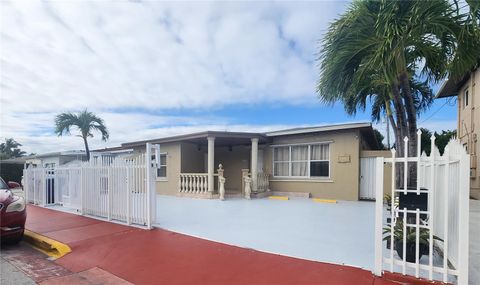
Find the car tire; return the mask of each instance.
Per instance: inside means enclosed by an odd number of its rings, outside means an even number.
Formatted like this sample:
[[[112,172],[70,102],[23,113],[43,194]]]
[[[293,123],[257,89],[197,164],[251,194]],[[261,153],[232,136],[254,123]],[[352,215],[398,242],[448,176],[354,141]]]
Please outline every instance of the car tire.
[[[6,245],[7,244],[11,244],[11,245],[19,243],[21,241],[22,241],[24,234],[23,230],[18,236],[12,237],[9,238],[5,240]]]

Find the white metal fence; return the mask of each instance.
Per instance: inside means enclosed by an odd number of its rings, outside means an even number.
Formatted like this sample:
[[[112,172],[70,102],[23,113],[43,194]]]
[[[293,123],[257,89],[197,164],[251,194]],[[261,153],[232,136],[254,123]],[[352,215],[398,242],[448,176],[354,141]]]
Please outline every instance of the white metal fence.
[[[77,210],[82,214],[97,218],[109,220],[151,228],[155,216],[156,194],[154,182],[154,170],[159,165],[160,149],[158,145],[147,144],[146,152],[128,157],[96,157],[87,162],[83,162],[77,166],[62,166],[51,169],[31,166],[24,170],[24,187],[27,201],[41,206],[56,205],[61,205]]]
[[[455,281],[459,284],[468,284],[469,208],[469,168],[470,159],[464,148],[458,140],[452,139],[446,147],[443,156],[435,145],[435,136],[431,138],[431,155],[420,154],[420,141],[421,132],[418,131],[418,140],[417,157],[397,157],[392,149],[392,158],[377,158],[376,177],[376,214],[375,255],[375,275],[381,275],[384,270],[426,278],[430,280],[440,280],[444,282]],[[395,169],[401,165],[405,169],[416,166],[418,184],[408,188],[409,171],[403,171],[403,186],[400,190],[396,182],[398,174]],[[392,163],[392,182],[390,196],[384,204],[383,191],[383,163]],[[405,150],[409,139],[405,138]]]

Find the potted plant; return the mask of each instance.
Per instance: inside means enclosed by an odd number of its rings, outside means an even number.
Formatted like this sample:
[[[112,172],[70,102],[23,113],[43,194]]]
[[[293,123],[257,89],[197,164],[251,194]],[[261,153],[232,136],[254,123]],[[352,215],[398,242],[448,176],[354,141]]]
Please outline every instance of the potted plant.
[[[391,195],[389,194],[385,194],[384,197],[383,202],[384,200],[384,203],[387,207],[387,211],[391,211],[391,205],[392,207],[391,199]]]
[[[416,228],[408,226],[406,228],[406,262],[416,262]],[[398,219],[394,227],[394,246],[400,258],[403,259],[403,245],[404,227],[402,219]],[[429,254],[429,245],[430,234],[429,229],[423,228],[419,228],[419,259],[425,254]],[[384,236],[383,240],[387,241],[387,244],[390,244],[391,232],[391,226],[385,227],[383,232]],[[433,240],[443,241],[442,239],[434,235],[433,236]]]

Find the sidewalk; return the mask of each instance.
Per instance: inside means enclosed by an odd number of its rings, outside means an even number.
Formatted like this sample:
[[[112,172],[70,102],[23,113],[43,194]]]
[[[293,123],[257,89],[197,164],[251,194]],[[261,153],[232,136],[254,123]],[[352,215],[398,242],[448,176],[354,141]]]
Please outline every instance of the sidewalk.
[[[73,251],[55,262],[73,272],[80,272],[93,269],[97,267],[103,270],[134,284],[295,284],[399,284],[374,277],[371,272],[357,268],[310,261],[265,253],[195,238],[160,229],[149,231],[101,221],[80,216],[28,205],[27,229],[69,245]]]

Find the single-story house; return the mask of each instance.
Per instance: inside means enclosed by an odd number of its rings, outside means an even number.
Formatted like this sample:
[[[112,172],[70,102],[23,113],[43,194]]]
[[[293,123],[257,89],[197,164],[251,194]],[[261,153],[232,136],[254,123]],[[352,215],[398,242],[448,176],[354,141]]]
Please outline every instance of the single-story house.
[[[22,178],[25,161],[24,157],[15,157],[17,158],[13,158],[2,160],[0,160],[0,177],[2,177],[6,182],[11,181],[15,182],[20,183]]]
[[[47,168],[55,168],[55,167],[67,164],[86,160],[86,152],[81,150],[72,150],[70,151],[54,152],[29,156],[24,158],[26,164],[30,164]]]
[[[371,123],[349,123],[323,126],[290,129],[263,133],[247,132],[210,131],[125,143],[116,148],[95,150],[96,154],[121,152],[128,150],[129,155],[145,152],[146,143],[159,145],[160,163],[156,172],[156,189],[158,194],[184,196],[202,198],[218,198],[218,178],[219,174],[226,179],[225,188],[227,196],[245,196],[245,178],[250,177],[252,196],[262,197],[269,193],[282,193],[286,195],[345,200],[360,200],[361,158],[364,152],[367,158],[374,156],[374,151],[379,148]]]

